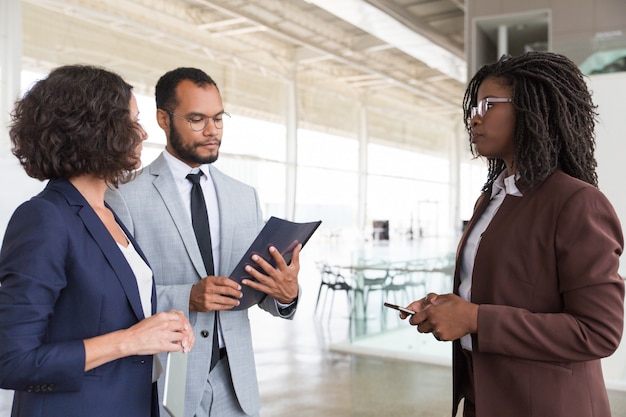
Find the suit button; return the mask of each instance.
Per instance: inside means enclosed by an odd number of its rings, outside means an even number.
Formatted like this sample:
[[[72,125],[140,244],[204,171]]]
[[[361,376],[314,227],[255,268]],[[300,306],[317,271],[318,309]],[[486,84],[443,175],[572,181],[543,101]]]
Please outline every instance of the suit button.
[[[200,333],[200,334],[203,338],[207,338],[209,336],[209,332],[206,330],[202,330]]]
[[[34,386],[28,386],[26,390],[28,392],[33,392],[34,390]]]

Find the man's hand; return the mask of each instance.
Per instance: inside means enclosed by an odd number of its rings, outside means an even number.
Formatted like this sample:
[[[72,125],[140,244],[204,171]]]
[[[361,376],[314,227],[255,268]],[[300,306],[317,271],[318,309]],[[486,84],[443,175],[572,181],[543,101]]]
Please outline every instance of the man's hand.
[[[274,246],[270,246],[269,251],[276,263],[276,269],[258,255],[254,255],[252,259],[266,274],[261,273],[250,266],[246,266],[245,270],[255,281],[248,279],[242,280],[242,284],[265,293],[272,297],[282,304],[290,304],[295,300],[298,294],[299,255],[302,247],[299,243],[293,251],[291,263],[288,265],[283,257]]]
[[[189,303],[189,309],[194,311],[205,312],[213,310],[228,310],[239,305],[238,299],[242,297],[241,286],[236,282],[227,277],[215,276],[207,276],[198,283],[192,286]]]

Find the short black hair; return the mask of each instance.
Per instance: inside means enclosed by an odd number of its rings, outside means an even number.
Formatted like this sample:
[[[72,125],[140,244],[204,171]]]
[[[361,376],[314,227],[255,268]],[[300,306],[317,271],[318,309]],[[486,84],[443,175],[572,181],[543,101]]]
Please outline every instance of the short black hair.
[[[466,130],[470,133],[470,122],[471,108],[476,105],[478,88],[486,78],[494,79],[511,88],[516,117],[514,132],[514,153],[513,162],[517,176],[516,182],[521,189],[531,188],[539,184],[557,169],[561,169],[567,174],[597,187],[596,161],[594,156],[595,146],[595,124],[597,112],[583,75],[574,62],[562,55],[549,52],[530,52],[514,57],[505,55],[496,62],[482,67],[469,82],[463,101],[464,118]],[[506,167],[502,159],[488,158],[489,174],[483,190],[489,190],[493,182]]]
[[[178,104],[176,94],[176,89],[180,82],[184,80],[189,80],[198,86],[212,85],[217,88],[217,85],[213,79],[203,71],[197,68],[181,67],[164,74],[158,81],[155,89],[156,107],[167,111],[172,111]]]
[[[11,115],[12,121],[9,132],[13,153],[19,160],[28,175],[41,180],[61,178],[67,179],[84,174],[94,174],[114,185],[129,178],[140,160],[136,150],[143,138],[136,122],[131,119],[129,108],[132,87],[118,75],[102,68],[84,65],[70,65],[56,68],[45,78],[36,82],[21,100],[17,101]]]

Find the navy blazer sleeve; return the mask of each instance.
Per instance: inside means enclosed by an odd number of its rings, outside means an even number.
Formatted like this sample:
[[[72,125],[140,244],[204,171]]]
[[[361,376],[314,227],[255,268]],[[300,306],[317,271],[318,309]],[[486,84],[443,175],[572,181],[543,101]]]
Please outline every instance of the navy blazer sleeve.
[[[79,390],[85,366],[85,352],[82,338],[71,339],[69,330],[66,340],[51,340],[48,331],[50,318],[54,315],[55,303],[66,286],[66,269],[73,267],[67,264],[69,241],[67,223],[55,205],[45,200],[35,198],[21,205],[15,212],[7,228],[0,258],[0,387],[26,391],[30,386],[42,384],[53,386],[55,390],[70,391]],[[65,325],[70,330],[73,324],[69,319]]]

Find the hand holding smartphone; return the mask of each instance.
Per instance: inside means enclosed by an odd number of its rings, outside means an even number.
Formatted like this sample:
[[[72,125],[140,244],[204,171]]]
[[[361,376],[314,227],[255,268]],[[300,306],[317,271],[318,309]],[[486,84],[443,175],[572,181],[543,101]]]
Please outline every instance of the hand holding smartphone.
[[[409,315],[411,315],[415,314],[415,311],[399,306],[398,305],[386,302],[384,302],[384,306],[387,307],[403,312]]]

